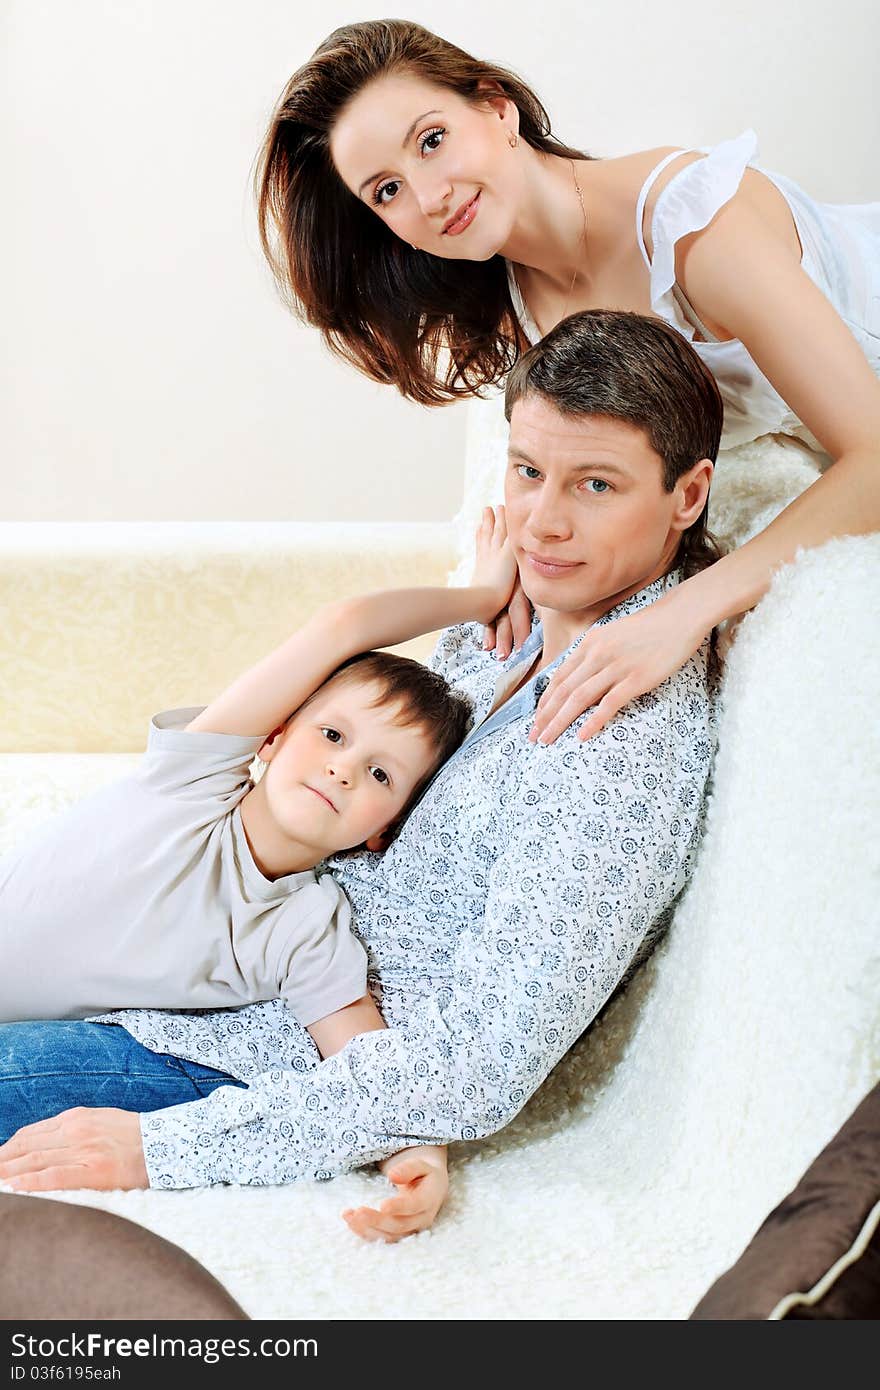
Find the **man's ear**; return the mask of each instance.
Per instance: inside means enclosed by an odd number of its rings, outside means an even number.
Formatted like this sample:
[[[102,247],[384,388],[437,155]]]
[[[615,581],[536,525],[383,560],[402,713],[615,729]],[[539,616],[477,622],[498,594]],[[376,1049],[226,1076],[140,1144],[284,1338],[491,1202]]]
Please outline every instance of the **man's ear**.
[[[678,479],[676,486],[678,497],[672,523],[673,529],[684,531],[696,522],[706,506],[714,470],[713,463],[708,459],[702,459]]]
[[[281,745],[283,741],[282,737],[286,729],[287,724],[280,725],[267,736],[257,754],[261,761],[268,763],[272,760]]]

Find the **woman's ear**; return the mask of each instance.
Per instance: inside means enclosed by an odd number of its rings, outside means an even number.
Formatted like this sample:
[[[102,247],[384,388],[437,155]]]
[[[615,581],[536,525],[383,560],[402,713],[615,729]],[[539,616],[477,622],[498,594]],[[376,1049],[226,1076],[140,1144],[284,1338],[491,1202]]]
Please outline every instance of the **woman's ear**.
[[[500,83],[491,79],[482,79],[477,83],[476,96],[492,108],[504,124],[510,134],[519,135],[519,112],[514,102],[508,97]]]

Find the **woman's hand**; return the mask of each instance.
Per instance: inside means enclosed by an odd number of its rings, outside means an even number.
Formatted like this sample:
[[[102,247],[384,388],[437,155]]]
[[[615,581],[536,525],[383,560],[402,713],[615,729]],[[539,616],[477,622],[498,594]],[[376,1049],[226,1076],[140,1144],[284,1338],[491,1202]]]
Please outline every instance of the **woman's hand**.
[[[521,647],[531,632],[532,607],[520,584],[517,564],[508,540],[505,510],[502,504],[496,508],[486,507],[476,534],[476,563],[471,582],[473,586],[491,586],[497,588],[498,600],[493,622],[485,625],[483,650],[494,650],[500,662],[507,659],[514,647]]]
[[[681,668],[699,647],[709,629],[705,626],[683,584],[650,606],[606,625],[594,626],[553,675],[536,708],[535,720],[529,735],[530,742],[551,743],[589,708],[594,710],[577,734],[582,742],[600,732],[625,704],[653,689]]]
[[[398,1189],[395,1195],[383,1201],[377,1209],[366,1206],[343,1211],[342,1215],[351,1230],[366,1240],[393,1243],[408,1235],[428,1229],[433,1223],[448,1194],[448,1177],[445,1147],[429,1145],[402,1151],[383,1162],[380,1168]]]
[[[114,1108],[77,1107],[62,1112],[56,1116],[21,1128],[0,1149],[0,1183],[16,1192],[34,1192],[84,1188],[102,1190],[149,1188],[149,1181],[145,1164],[138,1114]]]

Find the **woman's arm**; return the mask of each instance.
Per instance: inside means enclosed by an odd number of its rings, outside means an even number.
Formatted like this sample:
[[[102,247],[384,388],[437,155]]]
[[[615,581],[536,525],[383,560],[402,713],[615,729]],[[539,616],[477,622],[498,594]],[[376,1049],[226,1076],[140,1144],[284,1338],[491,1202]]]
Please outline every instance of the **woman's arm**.
[[[774,569],[793,559],[798,548],[811,548],[837,536],[866,534],[880,528],[880,385],[855,338],[825,296],[748,202],[738,195],[718,213],[711,226],[681,243],[677,260],[677,278],[699,314],[705,313],[741,340],[762,372],[835,462],[834,467],[795,500],[759,535],[687,585],[699,591],[711,625],[747,610],[766,592]]]
[[[848,327],[781,240],[769,231],[753,208],[738,195],[717,214],[710,227],[680,242],[676,264],[677,279],[695,310],[741,340],[770,382],[834,460],[827,472],[784,509],[765,530],[646,609],[590,633],[555,674],[541,700],[531,738],[550,743],[586,709],[594,710],[578,735],[583,739],[594,736],[626,703],[657,686],[684,663],[715,625],[750,610],[765,594],[777,569],[793,560],[798,550],[818,546],[835,537],[868,534],[880,528],[880,384]]]

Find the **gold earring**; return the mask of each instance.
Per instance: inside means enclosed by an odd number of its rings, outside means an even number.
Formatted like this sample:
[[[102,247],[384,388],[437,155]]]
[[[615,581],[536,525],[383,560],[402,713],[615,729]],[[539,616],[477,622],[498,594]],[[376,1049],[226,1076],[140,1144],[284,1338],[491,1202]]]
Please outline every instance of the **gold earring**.
[[[508,142],[511,148],[516,148],[519,142],[519,134],[512,131],[508,133]]]

